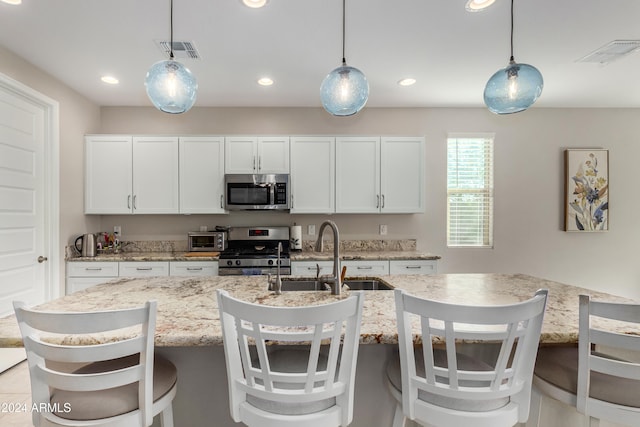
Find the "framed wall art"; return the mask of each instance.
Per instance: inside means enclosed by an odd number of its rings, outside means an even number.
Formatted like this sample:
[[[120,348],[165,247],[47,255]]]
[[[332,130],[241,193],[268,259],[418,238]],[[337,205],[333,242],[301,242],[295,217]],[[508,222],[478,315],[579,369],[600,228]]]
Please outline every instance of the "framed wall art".
[[[607,149],[565,149],[565,231],[596,232],[608,231],[609,227],[609,154]]]

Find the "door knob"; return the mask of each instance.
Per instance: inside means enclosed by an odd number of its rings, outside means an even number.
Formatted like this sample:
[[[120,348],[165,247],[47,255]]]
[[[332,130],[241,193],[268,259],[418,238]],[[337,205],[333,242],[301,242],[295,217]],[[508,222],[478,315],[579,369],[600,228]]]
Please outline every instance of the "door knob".
[[[43,263],[43,262],[48,260],[48,258],[43,256],[39,256],[37,260],[39,263]]]

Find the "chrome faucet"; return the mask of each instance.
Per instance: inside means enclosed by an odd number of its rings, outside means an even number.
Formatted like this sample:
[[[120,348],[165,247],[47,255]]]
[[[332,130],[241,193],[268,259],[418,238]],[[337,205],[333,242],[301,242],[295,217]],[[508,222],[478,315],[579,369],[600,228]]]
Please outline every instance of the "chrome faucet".
[[[327,220],[322,223],[319,230],[318,238],[315,245],[315,252],[322,252],[323,248],[323,233],[327,225],[333,230],[334,248],[333,272],[331,277],[324,276],[322,277],[325,282],[332,285],[331,289],[333,295],[340,295],[342,286],[341,279],[339,272],[340,268],[339,247],[339,233],[337,225],[333,221]]]
[[[280,295],[282,292],[282,283],[280,271],[281,259],[282,243],[279,241],[277,249],[277,260],[276,269],[277,275],[274,282],[269,273],[268,278],[269,290],[274,291],[276,295]]]

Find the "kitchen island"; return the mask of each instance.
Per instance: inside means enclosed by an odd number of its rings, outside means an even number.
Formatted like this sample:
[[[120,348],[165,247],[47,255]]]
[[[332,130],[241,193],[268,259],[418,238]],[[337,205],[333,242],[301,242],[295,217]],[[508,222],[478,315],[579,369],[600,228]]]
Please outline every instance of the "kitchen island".
[[[123,308],[140,305],[150,299],[158,300],[158,315],[155,341],[157,350],[175,363],[179,373],[179,387],[174,406],[175,424],[183,427],[208,425],[235,426],[229,415],[225,364],[215,291],[220,288],[226,289],[235,297],[260,304],[280,306],[296,306],[321,304],[348,296],[350,291],[344,291],[340,297],[324,292],[302,291],[276,295],[268,291],[265,276],[228,276],[201,278],[176,277],[122,278],[90,288],[41,305],[41,309],[71,311]],[[577,342],[578,308],[578,294],[587,293],[598,299],[620,301],[624,299],[522,274],[450,274],[429,276],[391,275],[382,277],[387,283],[422,297],[455,303],[482,305],[508,304],[530,298],[538,288],[549,289],[549,298],[541,338],[543,344],[571,344]],[[356,381],[355,409],[353,426],[390,426],[395,403],[387,391],[384,376],[384,363],[397,342],[393,291],[366,291]],[[0,347],[14,347],[22,345],[18,328],[13,317],[0,319]],[[619,331],[640,335],[640,331],[621,326]]]

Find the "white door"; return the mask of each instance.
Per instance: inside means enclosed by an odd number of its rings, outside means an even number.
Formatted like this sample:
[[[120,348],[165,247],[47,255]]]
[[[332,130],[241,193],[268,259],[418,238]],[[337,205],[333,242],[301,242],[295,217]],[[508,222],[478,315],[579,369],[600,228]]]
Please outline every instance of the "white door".
[[[13,312],[12,300],[22,300],[30,304],[39,304],[58,295],[56,275],[59,270],[58,248],[58,216],[57,212],[58,182],[57,150],[58,112],[57,103],[0,74],[0,317]]]
[[[380,183],[380,137],[341,137],[336,139],[336,213],[379,213],[381,204]]]
[[[224,137],[181,137],[179,141],[179,180],[180,214],[204,214],[225,213],[224,206]]]
[[[320,136],[316,137],[291,137],[291,174],[292,200],[291,213],[333,213],[335,209],[335,137],[330,137]]]
[[[179,153],[179,142],[178,137],[133,137],[133,208],[135,214],[162,214],[179,213],[179,163],[178,159]]]

